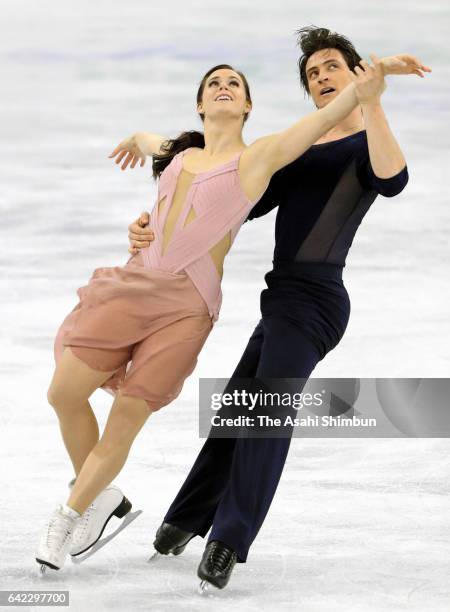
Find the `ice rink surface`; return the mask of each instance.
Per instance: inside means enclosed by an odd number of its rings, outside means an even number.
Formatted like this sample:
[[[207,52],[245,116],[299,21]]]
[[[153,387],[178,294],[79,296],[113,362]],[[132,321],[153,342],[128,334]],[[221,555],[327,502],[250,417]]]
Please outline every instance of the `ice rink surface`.
[[[245,130],[246,141],[286,127],[314,108],[299,90],[294,29],[313,23],[348,35],[362,56],[412,52],[434,69],[432,75],[389,78],[382,105],[406,158],[410,176],[408,187],[394,199],[378,197],[364,220],[348,257],[344,280],[353,303],[350,322],[341,344],[314,370],[315,377],[448,377],[450,361],[449,199],[447,194],[450,72],[446,50],[450,11],[445,1],[401,1],[389,6],[371,3],[242,2],[182,2],[160,3],[104,1],[32,2],[18,0],[2,3],[0,50],[2,74],[1,252],[1,350],[0,461],[2,477],[0,589],[70,589],[71,610],[303,610],[307,612],[449,611],[450,607],[449,494],[450,456],[448,439],[294,439],[278,492],[246,564],[237,565],[228,588],[202,598],[196,592],[196,571],[204,543],[197,537],[180,557],[167,557],[147,565],[155,531],[200,448],[197,401],[198,377],[227,377],[232,372],[259,317],[259,293],[271,264],[275,212],[243,227],[226,262],[221,316],[202,353],[196,370],[177,401],[151,418],[135,441],[127,464],[116,481],[142,515],[94,556],[38,579],[34,553],[41,530],[56,504],[66,500],[72,470],[46,393],[54,370],[53,340],[60,323],[77,302],[76,289],[86,283],[95,267],[122,265],[128,260],[127,226],[142,210],[151,210],[156,192],[149,165],[122,172],[107,156],[122,138],[140,129],[174,137],[180,130],[201,128],[194,112],[196,87],[203,73],[217,63],[231,63],[247,74],[255,108]],[[113,398],[97,390],[91,398],[102,429]]]

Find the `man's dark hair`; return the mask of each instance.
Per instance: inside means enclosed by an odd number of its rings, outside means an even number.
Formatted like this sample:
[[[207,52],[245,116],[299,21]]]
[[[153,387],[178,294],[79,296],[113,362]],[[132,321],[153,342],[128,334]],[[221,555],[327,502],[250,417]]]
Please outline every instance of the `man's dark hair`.
[[[339,50],[342,54],[350,70],[354,71],[354,67],[359,64],[362,58],[357,52],[351,41],[342,35],[335,32],[331,32],[329,29],[312,26],[307,26],[294,32],[298,35],[297,45],[301,48],[302,54],[298,61],[298,65],[301,84],[308,95],[310,94],[308,82],[306,74],[306,64],[310,56],[316,52],[323,49],[332,48]]]

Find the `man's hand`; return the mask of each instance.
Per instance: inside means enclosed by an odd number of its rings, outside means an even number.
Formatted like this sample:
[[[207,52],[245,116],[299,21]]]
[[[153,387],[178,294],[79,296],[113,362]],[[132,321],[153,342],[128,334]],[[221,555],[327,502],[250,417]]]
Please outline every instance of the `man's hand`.
[[[129,231],[128,238],[129,236],[130,248],[127,250],[133,255],[139,252],[140,249],[148,247],[154,239],[153,231],[147,227],[149,220],[149,212],[143,212],[138,219],[128,226]]]
[[[364,59],[360,61],[360,65],[355,66],[354,73],[350,72],[351,78],[355,84],[355,92],[360,104],[379,104],[381,95],[386,88],[382,63],[380,59],[372,52],[370,56],[373,62],[372,66]]]
[[[385,57],[381,60],[384,72],[385,75],[394,74],[400,75],[403,74],[416,74],[424,79],[424,75],[422,71],[427,72],[432,72],[431,68],[426,66],[415,56],[407,54],[399,54],[393,56]]]

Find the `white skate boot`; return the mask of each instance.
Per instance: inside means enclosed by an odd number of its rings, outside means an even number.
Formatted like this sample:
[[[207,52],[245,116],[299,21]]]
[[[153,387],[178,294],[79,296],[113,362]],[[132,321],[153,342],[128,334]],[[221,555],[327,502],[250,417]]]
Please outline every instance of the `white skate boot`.
[[[81,520],[81,515],[74,510],[60,504],[49,521],[41,537],[38,549],[36,553],[36,561],[41,565],[40,570],[43,575],[47,567],[57,570],[63,567],[67,555],[69,551],[73,535],[77,525],[77,521]]]
[[[70,555],[74,557],[85,552],[93,546],[101,537],[105,528],[112,516],[121,518],[127,514],[131,509],[132,505],[117,486],[111,484],[103,490],[84,512],[74,531],[69,551]],[[73,486],[74,480],[72,480],[68,487]]]

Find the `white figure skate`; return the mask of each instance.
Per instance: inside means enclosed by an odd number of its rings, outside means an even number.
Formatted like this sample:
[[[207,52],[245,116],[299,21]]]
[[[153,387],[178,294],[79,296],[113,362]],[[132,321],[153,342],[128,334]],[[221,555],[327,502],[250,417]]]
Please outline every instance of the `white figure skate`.
[[[81,514],[70,508],[64,508],[60,503],[49,521],[41,537],[38,549],[36,553],[36,560],[40,565],[41,574],[45,573],[47,567],[57,570],[62,568],[70,548],[74,532],[78,522],[81,518]]]
[[[108,485],[97,497],[90,505],[83,514],[77,525],[73,535],[69,552],[72,557],[82,554],[92,547],[101,537],[105,528],[112,516],[123,518],[131,509],[132,505],[117,486],[113,485]]]

